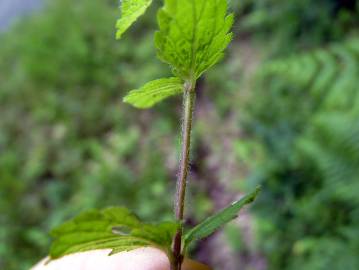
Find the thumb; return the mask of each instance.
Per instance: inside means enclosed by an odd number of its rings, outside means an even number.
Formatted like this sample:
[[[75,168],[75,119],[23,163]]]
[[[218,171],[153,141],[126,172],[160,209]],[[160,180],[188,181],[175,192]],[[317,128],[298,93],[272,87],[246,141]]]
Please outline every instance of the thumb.
[[[161,250],[154,248],[141,248],[127,252],[122,252],[108,257],[110,250],[96,250],[72,254],[47,263],[48,259],[45,259],[33,268],[30,270],[99,270],[103,269],[110,270],[170,270],[170,265],[169,260],[166,254]]]
[[[48,262],[48,258],[42,261],[30,270],[98,270],[102,269],[111,270],[170,270],[170,263],[166,254],[159,249],[147,247],[148,248],[141,248],[127,252],[122,252],[108,257],[110,250],[96,250],[72,254],[53,261]],[[208,266],[186,258],[185,259],[182,266],[182,270],[211,270]]]

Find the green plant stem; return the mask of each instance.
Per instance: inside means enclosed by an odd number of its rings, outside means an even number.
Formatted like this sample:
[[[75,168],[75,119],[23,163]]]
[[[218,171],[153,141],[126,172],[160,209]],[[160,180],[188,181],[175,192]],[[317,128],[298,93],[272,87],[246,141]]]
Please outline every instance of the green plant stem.
[[[191,134],[193,118],[193,114],[195,99],[195,83],[188,83],[188,81],[185,85],[183,101],[184,103],[183,107],[182,140],[182,145],[181,158],[179,167],[179,171],[177,179],[177,183],[175,205],[175,215],[177,220],[181,225],[179,230],[178,230],[174,239],[173,250],[173,256],[174,261],[172,266],[172,270],[181,270],[181,266],[183,258],[181,253],[182,245],[182,236],[183,230],[182,226],[184,218],[184,210],[186,190],[187,182],[187,178],[189,171],[190,152],[191,140]]]

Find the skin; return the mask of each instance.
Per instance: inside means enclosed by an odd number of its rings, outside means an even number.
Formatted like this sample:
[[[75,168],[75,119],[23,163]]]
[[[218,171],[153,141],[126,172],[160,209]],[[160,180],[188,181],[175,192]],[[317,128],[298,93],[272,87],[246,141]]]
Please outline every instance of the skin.
[[[110,250],[97,250],[73,254],[64,257],[47,263],[48,259],[45,259],[29,270],[99,270],[103,269],[110,270],[170,270],[170,264],[167,255],[159,249],[147,247],[149,248],[140,248],[132,251],[119,253],[112,256],[108,256]],[[181,270],[212,270],[204,265],[189,259],[185,259]]]

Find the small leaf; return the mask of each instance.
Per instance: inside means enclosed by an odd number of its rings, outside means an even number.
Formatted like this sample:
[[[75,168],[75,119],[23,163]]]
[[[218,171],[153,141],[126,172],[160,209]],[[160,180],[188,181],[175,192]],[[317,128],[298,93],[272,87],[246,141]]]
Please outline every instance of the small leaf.
[[[170,250],[173,237],[178,227],[176,223],[171,222],[155,225],[142,223],[135,215],[125,208],[115,207],[102,210],[92,210],[83,213],[73,219],[54,229],[51,234],[54,238],[50,251],[50,255],[51,259],[55,259],[71,253],[100,249],[112,249],[110,255],[123,251],[127,251],[146,246],[155,246],[162,249],[166,252]]]
[[[167,78],[155,80],[145,84],[142,88],[130,91],[128,95],[124,98],[124,102],[128,103],[138,108],[142,108],[142,109],[151,107],[162,100],[171,96],[179,94],[183,92],[183,83],[181,79],[174,77],[170,78]]]
[[[193,228],[184,235],[184,247],[187,248],[190,243],[207,237],[216,231],[224,225],[237,217],[238,213],[242,207],[254,201],[260,191],[260,187],[257,187],[255,191],[245,196],[240,200],[235,202],[226,208],[215,214]]]
[[[194,80],[201,76],[204,72],[218,62],[223,57],[223,52],[232,39],[232,33],[229,32],[233,23],[233,15],[227,15],[227,1],[223,0],[165,0],[164,6],[158,13],[158,22],[160,30],[156,33],[155,40],[159,58],[165,62],[172,66],[174,74],[184,80]]]
[[[121,17],[117,22],[116,26],[118,30],[117,29],[116,38],[120,39],[122,35],[138,18],[144,14],[147,8],[151,5],[152,1],[153,0],[122,0],[121,3]]]

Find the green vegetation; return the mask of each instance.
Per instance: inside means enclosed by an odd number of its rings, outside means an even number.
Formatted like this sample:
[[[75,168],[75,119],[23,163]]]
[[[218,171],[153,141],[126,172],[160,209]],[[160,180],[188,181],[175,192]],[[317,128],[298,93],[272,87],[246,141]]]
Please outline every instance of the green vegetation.
[[[125,0],[120,3],[121,12],[121,16],[120,18],[117,22],[117,30],[118,28],[116,35],[117,39],[120,39],[123,34],[138,18],[144,14],[147,8],[151,5],[152,1],[153,0]]]
[[[359,247],[358,220],[359,201],[357,194],[359,186],[359,132],[358,128],[359,106],[359,38],[352,38],[323,48],[298,54],[279,60],[274,60],[263,66],[258,75],[258,79],[253,96],[254,102],[249,104],[246,122],[248,129],[263,144],[267,157],[251,181],[263,183],[264,194],[257,208],[261,218],[258,222],[260,236],[265,240],[262,247],[268,256],[271,269],[358,269],[359,261],[356,255]]]
[[[172,136],[172,126],[178,121],[174,114],[165,114],[160,121],[154,113],[148,116],[153,119],[150,125],[142,121],[143,117],[120,102],[128,89],[134,88],[143,82],[167,74],[163,67],[153,60],[154,49],[151,45],[151,34],[138,36],[143,25],[151,27],[152,19],[147,19],[138,28],[136,34],[119,43],[114,39],[114,26],[119,15],[116,5],[95,1],[85,0],[74,3],[70,1],[56,1],[46,8],[47,12],[28,19],[3,35],[0,47],[0,79],[1,83],[0,100],[0,213],[0,269],[27,269],[48,252],[49,242],[48,232],[56,225],[86,209],[111,205],[125,205],[135,210],[143,218],[151,221],[153,216],[165,219],[171,217],[170,191],[174,186],[168,181],[169,171],[163,167],[165,150],[157,138],[165,140],[171,145],[176,145]],[[171,104],[158,109],[167,111]],[[159,151],[149,151],[150,145]]]
[[[254,0],[247,0],[243,1],[238,1],[238,12],[243,15],[239,27],[245,31],[255,32],[259,39],[267,42],[265,47],[270,47],[273,53],[278,56],[289,54],[292,52],[293,48],[300,49],[312,48],[316,46],[320,46],[333,40],[340,41],[351,31],[356,29],[359,22],[357,14],[358,4],[356,0],[348,0],[344,1],[336,0],[319,0],[315,1],[307,0],[289,0],[285,1],[269,0],[256,1]]]
[[[144,109],[145,108],[149,108],[161,101],[171,96],[177,95],[183,93],[183,83],[181,79],[174,77],[170,78],[167,78],[155,80],[145,84],[142,88],[133,90],[124,98],[124,102],[131,104],[135,107]]]
[[[208,218],[200,224],[199,224],[187,232],[184,236],[184,246],[186,249],[191,242],[192,242],[201,240],[209,236],[215,232],[221,227],[229,222],[233,220],[238,216],[238,212],[247,204],[251,203],[255,200],[261,189],[257,186],[256,190],[245,196],[240,200],[233,203],[228,207],[224,209],[216,214]]]
[[[97,249],[111,249],[111,255],[119,252],[126,251],[146,246],[155,246],[161,248],[170,255],[172,239],[178,228],[178,224],[169,222],[157,224],[147,224],[143,223],[132,213],[127,208],[111,207],[101,211],[95,210],[89,210],[80,214],[75,218],[61,225],[52,231],[51,235],[55,238],[50,251],[51,258],[55,259],[71,253],[86,251]]]
[[[254,201],[259,192],[259,188],[251,194],[214,215],[192,229],[188,234],[184,235],[184,212],[187,178],[189,171],[192,125],[195,100],[197,79],[224,56],[224,50],[232,39],[232,35],[229,31],[233,23],[233,14],[227,16],[227,3],[223,1],[219,2],[215,0],[179,1],[167,0],[158,13],[158,22],[160,30],[156,32],[155,41],[159,58],[171,66],[173,74],[179,77],[156,80],[148,83],[140,89],[131,91],[124,101],[130,103],[139,108],[148,108],[169,96],[176,94],[183,93],[183,109],[182,151],[177,182],[177,191],[175,196],[175,212],[176,222],[170,222],[154,225],[141,223],[127,208],[111,208],[100,211],[96,210],[83,213],[72,220],[56,228],[51,232],[54,238],[50,252],[50,259],[56,259],[69,254],[97,249],[111,249],[111,255],[119,252],[132,250],[140,247],[155,246],[165,250],[170,260],[172,270],[181,270],[182,263],[185,256],[187,245],[194,240],[200,240],[209,236],[236,217],[243,206]],[[152,1],[126,1],[121,4],[122,17],[117,24],[118,29],[117,36],[119,38],[128,27],[147,9]],[[118,233],[117,228],[126,229],[127,233]],[[191,14],[188,19],[185,14]]]
[[[240,265],[242,270],[291,270],[358,269],[359,234],[358,170],[359,166],[358,85],[359,76],[358,31],[359,6],[356,0],[278,0],[229,0],[235,16],[234,39],[222,61],[198,82],[197,110],[193,138],[191,190],[188,195],[187,223],[190,227],[238,197],[238,192],[249,191],[261,183],[262,191],[254,209],[239,220],[247,225],[240,231],[236,222],[225,228],[226,238],[219,234],[198,243],[200,248],[188,250],[195,256],[221,270],[234,270],[233,265]],[[138,214],[141,220],[161,222],[172,218],[171,194],[175,187],[173,179],[177,171],[177,157],[180,152],[178,133],[181,104],[177,88],[138,104],[134,101],[141,92],[141,86],[152,80],[172,77],[166,66],[155,59],[156,50],[153,38],[157,10],[161,3],[155,0],[143,16],[116,42],[114,30],[120,13],[115,1],[68,0],[55,0],[36,13],[22,20],[0,36],[0,270],[26,270],[47,253],[50,243],[48,232],[54,227],[87,209],[101,209],[109,205],[124,205]],[[149,107],[170,93],[177,94],[150,110],[138,111],[121,102],[130,89],[139,89],[125,98],[138,107]],[[127,13],[131,22],[142,12]]]

